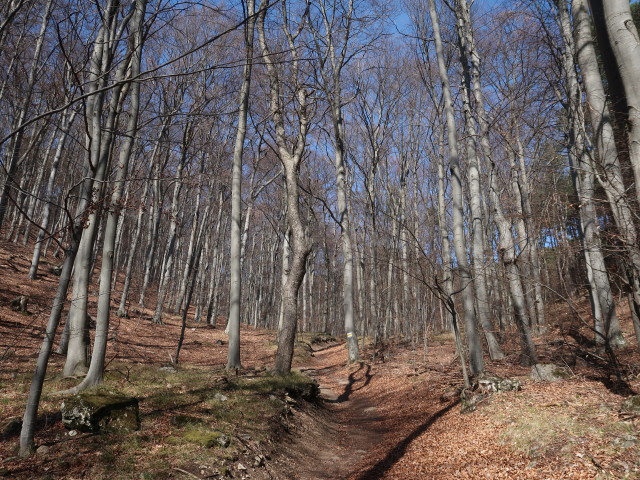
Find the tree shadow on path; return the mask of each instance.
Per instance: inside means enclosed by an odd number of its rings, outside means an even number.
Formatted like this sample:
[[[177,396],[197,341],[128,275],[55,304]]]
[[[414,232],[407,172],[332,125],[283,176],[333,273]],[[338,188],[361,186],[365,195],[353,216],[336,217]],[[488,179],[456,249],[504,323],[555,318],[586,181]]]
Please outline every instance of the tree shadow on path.
[[[350,395],[354,392],[366,387],[370,382],[373,376],[370,372],[371,366],[367,364],[362,378],[356,379],[356,375],[363,369],[363,363],[361,363],[359,368],[355,371],[350,374],[348,378],[348,383],[345,387],[344,393],[340,394],[338,398],[334,400],[328,400],[328,403],[341,403],[349,400]],[[360,380],[363,378],[366,379],[362,385],[355,389],[353,388],[355,383]]]
[[[356,480],[377,480],[382,478],[404,455],[409,445],[430,427],[440,418],[446,413],[460,403],[459,399],[435,413],[425,422],[416,428],[405,438],[400,442],[381,460],[358,476]]]

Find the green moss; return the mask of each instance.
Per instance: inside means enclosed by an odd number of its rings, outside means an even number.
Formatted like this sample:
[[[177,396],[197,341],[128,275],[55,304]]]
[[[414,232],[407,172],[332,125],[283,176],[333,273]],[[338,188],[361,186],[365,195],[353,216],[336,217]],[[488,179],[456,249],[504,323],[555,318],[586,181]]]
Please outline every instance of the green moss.
[[[206,448],[210,448],[220,444],[225,443],[224,440],[226,437],[222,432],[214,431],[206,431],[194,429],[190,429],[183,433],[183,438],[188,442],[196,444]]]

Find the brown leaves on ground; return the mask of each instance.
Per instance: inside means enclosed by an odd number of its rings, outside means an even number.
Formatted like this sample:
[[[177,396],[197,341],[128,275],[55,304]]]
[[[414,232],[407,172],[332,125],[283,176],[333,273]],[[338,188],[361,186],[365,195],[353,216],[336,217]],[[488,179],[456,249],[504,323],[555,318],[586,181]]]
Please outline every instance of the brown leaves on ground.
[[[313,356],[297,356],[297,368],[319,380],[325,401],[320,407],[295,402],[280,426],[269,424],[267,417],[238,415],[236,435],[250,455],[269,450],[269,458],[258,477],[258,470],[221,469],[211,460],[202,465],[186,462],[186,457],[207,459],[208,450],[191,457],[192,451],[183,450],[184,458],[178,458],[170,439],[177,434],[168,409],[157,409],[165,397],[175,396],[184,400],[173,412],[199,418],[202,399],[189,382],[191,368],[194,380],[215,384],[226,361],[226,338],[220,324],[215,328],[189,322],[180,361],[184,368],[176,377],[153,378],[141,407],[146,430],[123,440],[133,452],[127,452],[116,445],[105,445],[100,436],[70,438],[59,422],[59,399],[48,395],[54,388],[78,381],[57,379],[63,357],[52,357],[36,442],[51,447],[49,453],[22,460],[15,458],[16,435],[0,440],[0,472],[15,478],[127,478],[127,473],[104,474],[122,455],[156,469],[147,478],[214,478],[224,474],[233,478],[354,479],[579,479],[640,478],[640,436],[637,423],[622,420],[617,413],[626,392],[613,388],[619,383],[607,365],[606,357],[580,341],[589,335],[580,321],[586,307],[580,303],[582,311],[549,304],[550,317],[557,320],[546,335],[537,339],[543,360],[568,363],[576,376],[569,380],[551,384],[531,382],[528,368],[517,367],[517,355],[486,365],[491,374],[522,379],[523,391],[497,394],[482,402],[476,412],[462,415],[453,392],[463,384],[451,337],[444,335],[431,340],[425,353],[424,345],[388,344],[382,352],[369,346],[362,352],[363,364],[345,365],[346,352],[343,344],[314,345]],[[34,281],[26,280],[29,252],[5,243],[0,246],[0,402],[0,420],[21,415],[38,347],[39,348],[57,278],[44,265],[42,277]],[[167,314],[165,326],[151,324],[152,310],[131,308],[128,320],[112,316],[107,371],[109,380],[126,389],[147,366],[158,370],[173,358],[179,331],[179,318]],[[242,378],[250,378],[263,367],[271,365],[275,349],[273,332],[242,328]],[[638,373],[640,364],[635,346],[629,346],[618,354],[627,389],[639,390]],[[28,315],[11,310],[8,302],[20,295],[29,295]],[[242,433],[272,435],[260,445]],[[238,458],[228,454],[228,465],[233,466]],[[628,340],[633,343],[632,331],[626,323]],[[623,306],[621,318],[629,319]],[[506,350],[517,351],[513,344]]]

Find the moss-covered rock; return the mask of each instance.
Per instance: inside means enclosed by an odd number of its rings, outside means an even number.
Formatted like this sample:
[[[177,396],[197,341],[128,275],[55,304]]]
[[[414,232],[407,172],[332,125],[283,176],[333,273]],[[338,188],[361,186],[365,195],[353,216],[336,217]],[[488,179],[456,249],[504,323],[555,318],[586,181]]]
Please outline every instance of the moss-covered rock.
[[[183,434],[183,438],[187,441],[201,446],[206,448],[210,448],[217,445],[225,448],[230,445],[230,440],[226,435],[218,431],[206,431],[194,429],[190,429]]]
[[[626,417],[631,417],[636,418],[640,417],[640,395],[635,395],[629,397],[622,402],[619,412],[621,416]]]
[[[61,407],[63,423],[67,429],[88,432],[110,431],[115,432],[128,432],[140,429],[140,423],[138,399],[110,392],[91,392],[79,394],[64,400]]]
[[[532,380],[550,382],[560,381],[572,377],[573,375],[570,369],[566,367],[562,367],[554,364],[536,364],[531,367],[531,376]]]

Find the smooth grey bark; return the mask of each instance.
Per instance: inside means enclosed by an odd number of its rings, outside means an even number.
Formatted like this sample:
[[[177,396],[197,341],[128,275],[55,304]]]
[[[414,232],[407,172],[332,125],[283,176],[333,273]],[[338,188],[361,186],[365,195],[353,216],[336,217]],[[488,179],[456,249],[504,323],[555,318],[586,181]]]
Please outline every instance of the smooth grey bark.
[[[158,242],[161,216],[160,215],[162,200],[162,194],[160,182],[160,177],[168,158],[168,149],[164,156],[164,162],[157,161],[161,143],[168,130],[170,123],[171,115],[166,115],[162,130],[154,147],[152,157],[152,195],[150,221],[150,227],[148,230],[147,242],[149,253],[145,260],[144,276],[139,298],[138,303],[141,307],[145,307],[145,295],[151,279],[152,271],[158,255]]]
[[[573,0],[572,11],[574,22],[573,40],[571,35],[568,14],[564,5],[559,6],[559,17],[568,49],[574,48],[582,76],[586,97],[586,104],[594,134],[594,140],[603,174],[598,177],[612,209],[614,220],[623,238],[633,272],[630,277],[637,279],[640,272],[640,258],[637,242],[637,236],[632,213],[629,204],[615,141],[613,124],[607,105],[607,98],[599,71],[598,63],[586,0]],[[597,219],[592,198],[585,198],[584,224],[585,250],[590,258],[597,298],[601,309],[607,338],[612,346],[618,346],[624,343],[615,309],[599,239]],[[582,185],[585,196],[593,194],[590,176],[596,171],[590,156],[583,160],[584,165],[578,165],[584,172],[586,185]],[[572,95],[577,95],[577,81],[572,66],[567,66],[569,80],[573,88]],[[635,298],[640,300],[636,281]],[[579,131],[575,134],[583,134]]]
[[[537,317],[533,295],[533,286],[531,282],[533,275],[531,269],[529,251],[530,242],[529,233],[526,227],[524,219],[524,213],[522,207],[522,197],[518,177],[518,168],[516,165],[516,153],[511,149],[507,149],[507,155],[510,167],[511,187],[512,195],[515,200],[514,204],[516,214],[514,219],[516,235],[517,255],[522,276],[522,280],[525,297],[528,320],[528,324],[532,330],[536,327],[537,321]]]
[[[138,128],[138,121],[140,102],[140,83],[135,81],[131,83],[130,92],[129,118],[126,131],[126,135],[121,148],[110,202],[107,207],[107,217],[103,242],[95,336],[91,360],[88,372],[82,382],[69,392],[76,393],[101,383],[103,378],[107,343],[108,339],[113,274],[114,252],[116,247],[117,229],[121,213],[121,203],[133,148]],[[143,26],[146,8],[146,0],[135,0],[135,12],[130,25],[130,45],[131,57],[129,69],[129,78],[136,78],[140,72],[143,42]]]
[[[13,126],[16,132],[9,149],[8,154],[4,161],[4,167],[7,173],[0,195],[0,228],[3,224],[5,215],[9,199],[11,189],[15,187],[15,177],[19,163],[19,159],[22,154],[21,149],[25,133],[26,122],[37,78],[37,75],[41,68],[40,59],[53,6],[53,0],[47,0],[42,16],[39,31],[34,48],[33,60],[30,65],[26,83],[21,91],[23,95],[17,120]]]
[[[347,339],[348,362],[353,363],[359,360],[358,338],[355,326],[354,293],[354,257],[351,237],[350,212],[348,206],[348,193],[345,136],[343,110],[344,101],[342,91],[342,73],[348,61],[347,55],[352,32],[352,24],[355,11],[354,1],[350,0],[345,4],[339,2],[328,6],[326,0],[320,0],[317,5],[320,17],[318,26],[313,28],[315,46],[320,64],[319,72],[322,82],[322,88],[330,106],[336,183],[337,201],[337,216],[341,232],[341,246],[343,258],[342,283],[342,298],[345,334]]]
[[[468,58],[470,54],[468,50],[469,34],[464,27],[470,28],[463,19],[463,15],[459,10],[464,6],[459,3],[455,13],[459,17],[458,25],[458,45],[464,78],[463,85],[463,115],[467,131],[466,142],[467,173],[469,189],[469,199],[471,218],[471,245],[473,281],[477,306],[477,319],[483,331],[491,360],[501,360],[504,356],[494,333],[495,329],[491,323],[489,315],[490,311],[489,297],[487,290],[485,270],[486,263],[485,258],[485,220],[482,205],[483,196],[480,181],[480,169],[475,142],[477,134],[471,107],[472,97],[471,75]]]
[[[60,318],[65,302],[74,262],[82,230],[82,223],[76,223],[73,228],[70,245],[65,252],[65,259],[49,317],[42,345],[38,354],[35,370],[32,379],[25,409],[20,437],[20,444],[19,455],[24,458],[34,451],[34,436],[40,399],[48,365],[48,361],[53,348],[55,334],[59,324]]]
[[[51,223],[51,215],[52,205],[54,201],[53,194],[54,187],[62,155],[71,126],[75,118],[77,112],[73,111],[69,115],[69,111],[64,111],[58,141],[51,167],[44,196],[44,204],[40,226],[34,247],[29,273],[29,278],[33,280],[37,278],[37,274],[45,236],[48,234],[48,230]]]
[[[169,282],[169,276],[172,269],[175,258],[178,228],[180,195],[182,190],[182,179],[183,173],[187,159],[189,144],[191,140],[193,132],[193,120],[189,119],[183,133],[180,159],[174,177],[174,186],[171,207],[171,220],[168,234],[167,245],[167,249],[163,258],[160,281],[158,288],[157,300],[156,307],[153,318],[153,323],[162,324],[162,315]]]
[[[597,219],[594,204],[594,167],[592,159],[587,150],[587,139],[585,134],[584,113],[581,103],[582,92],[579,85],[575,67],[577,59],[575,44],[571,32],[571,25],[566,2],[556,2],[560,28],[565,47],[563,57],[568,97],[567,107],[569,127],[568,132],[568,157],[572,175],[572,179],[579,201],[579,210],[582,244],[590,290],[590,300],[594,319],[595,341],[601,344],[606,340],[603,317],[615,316],[615,306],[603,258],[597,225]],[[577,27],[584,18],[580,18],[581,13],[575,12],[574,22]],[[575,30],[576,40],[580,43],[577,30]],[[589,48],[586,44],[583,48]]]
[[[119,108],[125,85],[122,81],[126,77],[128,61],[122,61],[115,73],[107,119],[103,121],[103,107],[106,93],[104,89],[118,42],[122,36],[133,12],[131,12],[118,22],[118,7],[110,1],[105,7],[103,23],[96,40],[91,62],[89,90],[97,93],[88,98],[86,109],[86,115],[89,129],[87,133],[89,174],[93,176],[94,187],[87,194],[93,205],[99,205],[104,191],[104,180],[107,174]],[[63,376],[71,376],[85,371],[87,358],[86,334],[87,324],[88,291],[92,268],[94,248],[100,222],[100,209],[96,208],[89,212],[86,227],[79,244],[74,271],[72,300],[69,312],[69,336],[66,361],[63,370]]]
[[[545,322],[545,313],[540,261],[538,247],[538,237],[534,221],[534,217],[531,205],[531,187],[525,162],[524,149],[520,135],[517,135],[516,139],[518,160],[516,168],[517,174],[517,184],[519,189],[521,204],[527,237],[525,252],[529,259],[531,267],[533,290],[533,298],[535,309],[535,323],[537,331],[543,331]]]
[[[203,185],[199,183],[196,187],[196,198],[193,207],[193,216],[191,220],[191,229],[187,249],[186,259],[180,282],[175,305],[174,314],[180,314],[187,291],[188,287],[189,277],[192,267],[189,260],[192,256],[196,248],[198,239],[197,235],[203,221],[201,208],[203,193]],[[205,163],[203,159],[200,169],[200,178],[204,175]]]
[[[631,15],[630,4],[629,0],[590,0],[596,4],[601,4],[610,44],[613,51],[624,90],[628,110],[627,114],[628,140],[629,153],[635,181],[637,201],[640,201],[640,152],[640,81],[640,37]]]
[[[218,192],[218,202],[217,219],[215,224],[213,241],[214,241],[213,251],[211,257],[211,272],[209,286],[207,296],[207,304],[206,323],[215,326],[216,317],[215,319],[214,305],[216,296],[216,291],[219,267],[219,252],[221,241],[220,231],[221,232],[223,208],[224,196],[223,191]]]
[[[296,43],[297,34],[291,33],[285,1],[281,6],[283,30],[291,55],[289,81],[296,103],[296,125],[286,125],[282,80],[268,46],[265,34],[266,0],[260,3],[260,11],[257,24],[260,44],[269,81],[269,90],[270,110],[275,130],[275,139],[280,160],[283,165],[285,173],[286,203],[288,225],[291,231],[291,259],[289,273],[282,293],[283,301],[283,325],[279,336],[274,371],[280,375],[290,374],[298,316],[298,292],[304,277],[307,257],[312,249],[305,232],[299,206],[299,190],[298,183],[299,171],[305,148],[309,123],[308,100],[309,92],[304,84],[300,82],[300,63],[298,47]],[[306,11],[298,26],[301,30],[306,22]],[[290,141],[291,129],[295,129],[293,144]]]
[[[484,364],[481,345],[477,331],[472,286],[472,278],[469,270],[464,232],[463,191],[463,186],[456,132],[456,122],[447,68],[445,63],[443,46],[440,31],[438,16],[436,12],[434,0],[429,0],[429,12],[433,29],[435,46],[438,64],[438,71],[442,85],[449,151],[450,172],[453,206],[453,240],[456,259],[461,284],[460,289],[463,305],[463,315],[469,351],[469,363],[471,375],[480,375],[484,369]]]
[[[240,347],[240,304],[242,296],[242,237],[241,232],[242,210],[241,202],[242,198],[242,160],[246,133],[253,60],[253,52],[255,17],[255,0],[248,0],[246,6],[247,19],[244,32],[245,58],[242,81],[239,97],[238,121],[234,146],[232,176],[231,209],[230,269],[230,280],[228,334],[229,339],[227,361],[227,369],[241,368]]]
[[[133,266],[137,256],[136,254],[142,233],[147,201],[150,187],[150,182],[145,182],[136,220],[136,224],[132,242],[129,248],[130,252],[126,263],[124,277],[124,283],[117,312],[118,317],[127,317],[127,304],[132,277]]]

